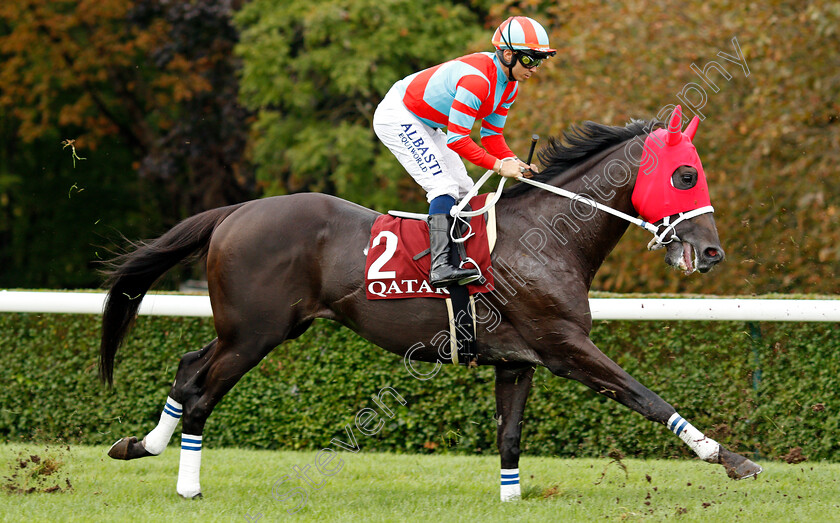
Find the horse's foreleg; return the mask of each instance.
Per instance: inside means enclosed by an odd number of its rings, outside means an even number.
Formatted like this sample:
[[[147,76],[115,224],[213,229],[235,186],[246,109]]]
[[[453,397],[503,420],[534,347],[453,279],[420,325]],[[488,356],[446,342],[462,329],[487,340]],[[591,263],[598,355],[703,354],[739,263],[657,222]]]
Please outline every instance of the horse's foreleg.
[[[640,413],[648,419],[665,425],[685,442],[702,460],[723,465],[729,477],[735,479],[742,479],[754,476],[762,472],[762,468],[744,457],[729,451],[712,439],[707,437],[678,414],[675,409],[656,394],[642,385],[600,351],[588,337],[582,335],[546,359],[547,366],[556,375],[576,380],[596,391]]]
[[[497,366],[495,384],[497,432],[497,445],[500,453],[501,463],[501,476],[500,495],[501,501],[511,501],[520,499],[521,495],[519,473],[520,441],[524,408],[530,388],[535,368],[531,366],[512,368]]]
[[[140,441],[135,437],[125,437],[115,443],[109,450],[108,455],[115,459],[129,460],[143,457],[159,455],[165,450],[181,417],[183,408],[182,401],[186,394],[186,390],[197,375],[200,375],[200,369],[209,361],[209,357],[215,348],[217,341],[215,339],[206,346],[200,350],[185,354],[181,359],[174,383],[164,405],[158,425]]]

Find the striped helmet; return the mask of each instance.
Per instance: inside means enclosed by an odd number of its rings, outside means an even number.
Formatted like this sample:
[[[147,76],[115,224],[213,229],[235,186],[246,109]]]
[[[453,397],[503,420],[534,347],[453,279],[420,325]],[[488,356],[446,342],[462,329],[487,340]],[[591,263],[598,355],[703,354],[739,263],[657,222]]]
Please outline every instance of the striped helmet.
[[[549,39],[547,33],[540,23],[528,17],[522,16],[514,16],[504,21],[495,32],[492,39],[492,44],[499,50],[505,49],[531,51],[552,55],[557,51],[549,47]]]

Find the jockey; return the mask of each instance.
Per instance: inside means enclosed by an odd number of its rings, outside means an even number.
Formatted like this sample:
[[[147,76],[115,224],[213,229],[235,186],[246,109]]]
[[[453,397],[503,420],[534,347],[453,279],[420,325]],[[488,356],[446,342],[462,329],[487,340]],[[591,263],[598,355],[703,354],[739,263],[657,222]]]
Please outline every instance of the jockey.
[[[529,17],[517,16],[505,20],[494,33],[492,43],[497,51],[470,54],[413,74],[395,83],[375,111],[373,125],[376,134],[414,179],[426,191],[429,204],[429,221],[431,256],[430,284],[435,287],[444,287],[455,284],[464,285],[480,278],[479,270],[454,267],[449,261],[451,217],[449,211],[474,185],[465,168],[462,158],[485,169],[491,169],[502,176],[515,178],[529,169],[536,173],[536,165],[527,165],[516,157],[507,145],[502,134],[508,112],[518,93],[518,83],[528,80],[543,61],[557,52],[549,47],[548,34],[539,23]],[[480,131],[482,149],[469,136],[475,120],[482,120]]]

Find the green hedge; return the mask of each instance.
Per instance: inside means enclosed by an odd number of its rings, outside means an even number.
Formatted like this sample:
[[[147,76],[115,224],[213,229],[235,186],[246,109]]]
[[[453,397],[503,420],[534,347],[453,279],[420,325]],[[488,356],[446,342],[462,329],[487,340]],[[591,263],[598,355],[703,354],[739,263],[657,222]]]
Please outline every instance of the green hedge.
[[[798,446],[809,459],[839,461],[840,397],[840,338],[837,324],[748,324],[736,322],[596,322],[593,341],[631,374],[675,406],[691,423],[734,450],[776,459]],[[429,381],[412,378],[400,358],[374,347],[346,329],[325,321],[317,323],[303,336],[276,349],[226,396],[209,419],[204,436],[209,447],[228,446],[277,449],[316,449],[328,446],[333,436],[346,440],[344,428],[363,407],[375,407],[371,397],[385,387],[393,387],[408,403],[393,409],[394,415],[374,437],[354,431],[362,451],[496,453],[492,368],[465,369],[446,365]],[[99,317],[74,315],[0,314],[0,383],[0,440],[64,438],[67,442],[106,445],[125,435],[144,436],[156,423],[182,353],[199,348],[215,336],[208,319],[141,317],[118,358],[114,389],[108,391],[96,381]],[[523,450],[526,455],[601,456],[613,448],[637,457],[690,456],[690,451],[668,430],[572,381],[560,379],[541,367],[536,374],[526,414]],[[433,370],[431,364],[416,364],[424,373]]]

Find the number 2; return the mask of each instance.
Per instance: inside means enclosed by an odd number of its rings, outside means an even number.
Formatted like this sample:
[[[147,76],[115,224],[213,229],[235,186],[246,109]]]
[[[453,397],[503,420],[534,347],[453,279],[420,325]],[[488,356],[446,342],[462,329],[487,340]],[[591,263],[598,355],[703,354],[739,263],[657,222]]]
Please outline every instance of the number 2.
[[[389,231],[381,231],[372,242],[371,248],[378,246],[384,236],[385,241],[385,250],[371,265],[368,274],[368,279],[393,279],[397,276],[395,271],[381,271],[382,267],[391,259],[397,250],[398,242],[398,237],[393,233]]]

